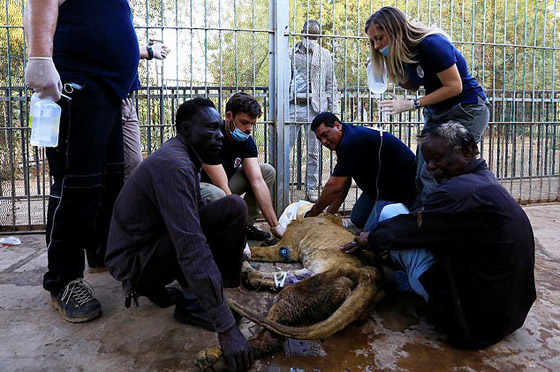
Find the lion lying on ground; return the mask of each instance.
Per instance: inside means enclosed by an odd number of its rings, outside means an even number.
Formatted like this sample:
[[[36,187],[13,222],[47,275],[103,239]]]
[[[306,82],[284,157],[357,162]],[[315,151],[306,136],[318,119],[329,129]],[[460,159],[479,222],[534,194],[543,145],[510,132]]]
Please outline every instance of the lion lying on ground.
[[[234,301],[229,301],[232,309],[265,328],[249,341],[257,359],[276,351],[282,347],[285,337],[300,339],[319,339],[328,337],[344,328],[355,321],[365,319],[374,305],[384,295],[381,289],[382,271],[374,266],[372,261],[363,256],[346,254],[340,251],[339,247],[354,239],[354,235],[342,226],[342,219],[338,216],[325,214],[320,216],[297,220],[290,223],[283,237],[276,245],[268,247],[251,247],[252,260],[272,262],[301,262],[305,268],[287,273],[285,280],[296,283],[286,287],[279,292],[266,318]],[[253,287],[266,286],[275,288],[280,280],[278,275],[257,271],[246,261],[243,268],[244,281]],[[221,349],[215,348],[203,350],[197,357],[197,366],[202,369],[220,370],[227,369],[225,360],[221,356]],[[305,326],[296,326],[302,321],[313,321],[317,323]]]

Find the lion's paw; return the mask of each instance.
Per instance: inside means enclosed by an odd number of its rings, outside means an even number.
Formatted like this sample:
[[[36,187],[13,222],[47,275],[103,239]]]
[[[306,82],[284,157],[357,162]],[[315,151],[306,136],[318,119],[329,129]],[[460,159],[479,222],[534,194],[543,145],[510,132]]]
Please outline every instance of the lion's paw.
[[[221,371],[228,370],[220,348],[208,348],[199,352],[196,357],[195,364],[200,370],[207,371]]]

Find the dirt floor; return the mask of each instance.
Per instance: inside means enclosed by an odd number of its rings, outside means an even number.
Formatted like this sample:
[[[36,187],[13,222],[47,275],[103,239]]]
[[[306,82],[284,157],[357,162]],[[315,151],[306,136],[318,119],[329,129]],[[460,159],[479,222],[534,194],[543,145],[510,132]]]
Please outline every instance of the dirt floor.
[[[86,324],[71,324],[62,320],[48,302],[49,295],[41,288],[41,279],[46,267],[46,252],[43,235],[20,235],[23,245],[0,248],[0,371],[194,371],[193,358],[202,348],[218,345],[216,334],[177,323],[172,316],[173,308],[159,309],[144,298],[140,298],[140,308],[126,309],[120,286],[107,272],[86,274],[86,279],[94,286],[96,297],[102,302],[104,314],[101,318]],[[441,337],[423,320],[423,303],[418,298],[408,294],[390,295],[380,303],[364,324],[353,325],[326,340],[308,341],[287,340],[284,351],[254,363],[253,371],[549,371],[560,371],[560,203],[525,207],[535,230],[537,246],[535,269],[538,297],[523,327],[498,344],[481,351],[464,351],[455,349],[443,343]],[[264,313],[273,301],[274,293],[237,290],[226,291],[228,295]],[[245,319],[241,321],[241,331],[249,337],[260,329]]]

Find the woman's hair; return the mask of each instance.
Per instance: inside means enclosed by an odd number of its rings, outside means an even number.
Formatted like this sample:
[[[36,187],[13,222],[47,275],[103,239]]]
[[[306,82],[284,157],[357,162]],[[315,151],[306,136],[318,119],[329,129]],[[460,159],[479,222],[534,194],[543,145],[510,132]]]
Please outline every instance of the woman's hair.
[[[375,50],[373,42],[370,39],[371,60],[375,71],[382,73],[384,60],[386,61],[388,80],[398,83],[405,83],[408,79],[405,69],[404,63],[419,63],[416,59],[416,47],[428,36],[434,34],[441,34],[449,39],[447,34],[442,30],[438,28],[430,28],[416,22],[412,23],[408,21],[407,16],[396,7],[386,6],[381,8],[368,18],[365,25],[365,30],[366,34],[370,27],[375,26],[386,32],[389,38],[389,53],[386,59],[380,52]]]

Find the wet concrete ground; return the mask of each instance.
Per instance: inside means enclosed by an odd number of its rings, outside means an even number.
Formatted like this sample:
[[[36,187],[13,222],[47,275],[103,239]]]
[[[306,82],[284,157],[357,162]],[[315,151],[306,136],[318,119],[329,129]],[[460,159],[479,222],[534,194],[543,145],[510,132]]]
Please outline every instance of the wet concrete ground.
[[[193,358],[202,348],[218,345],[216,334],[178,323],[172,318],[173,308],[159,309],[144,298],[140,298],[140,309],[126,309],[119,283],[113,280],[108,273],[86,273],[86,279],[94,286],[96,297],[102,302],[104,314],[100,319],[84,324],[71,324],[62,320],[48,302],[49,295],[41,288],[41,278],[46,266],[46,253],[43,235],[21,235],[22,246],[0,248],[0,371],[194,371]],[[406,294],[392,294],[382,301],[364,324],[353,325],[326,340],[308,341],[289,340],[285,345],[285,350],[255,363],[252,371],[534,371],[560,371],[560,204],[525,207],[533,225],[537,246],[535,271],[538,297],[523,327],[498,344],[481,351],[462,351],[443,344],[441,337],[423,320],[423,303],[416,297]],[[274,298],[274,293],[228,290],[227,294],[265,313]],[[248,336],[257,332],[259,327],[243,319],[240,330]]]

